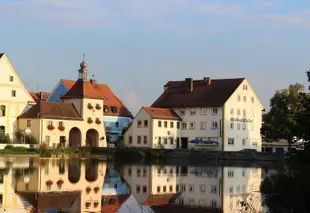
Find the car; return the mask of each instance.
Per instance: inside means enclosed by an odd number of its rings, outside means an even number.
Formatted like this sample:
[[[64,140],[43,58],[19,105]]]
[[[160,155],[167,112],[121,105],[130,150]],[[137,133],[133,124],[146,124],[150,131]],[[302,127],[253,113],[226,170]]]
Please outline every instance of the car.
[[[243,152],[257,152],[257,150],[255,149],[243,149],[239,151]]]

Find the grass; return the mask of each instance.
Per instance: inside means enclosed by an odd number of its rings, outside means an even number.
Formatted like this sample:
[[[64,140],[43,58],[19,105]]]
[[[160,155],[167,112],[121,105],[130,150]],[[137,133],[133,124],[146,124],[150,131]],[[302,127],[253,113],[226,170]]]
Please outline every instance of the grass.
[[[16,154],[17,155],[22,155],[20,154],[24,155],[35,154],[39,154],[39,150],[38,150],[34,148],[17,147],[14,147],[10,145],[9,145],[4,148],[5,149],[0,150],[0,155],[9,155],[13,154],[12,155]]]

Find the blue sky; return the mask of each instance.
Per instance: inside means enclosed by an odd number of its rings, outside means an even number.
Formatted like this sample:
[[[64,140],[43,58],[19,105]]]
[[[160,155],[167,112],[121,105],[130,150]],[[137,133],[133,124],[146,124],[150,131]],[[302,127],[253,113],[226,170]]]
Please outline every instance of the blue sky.
[[[205,77],[218,78],[247,77],[267,109],[270,98],[277,89],[285,88],[291,83],[306,83],[305,69],[310,68],[310,4],[309,0],[174,0],[0,0],[0,52],[6,52],[27,88],[31,90],[51,91],[61,78],[76,79],[83,52],[89,65],[90,76],[94,74],[98,82],[107,83],[134,113],[143,105],[150,105],[162,93],[164,84],[169,80],[181,80],[188,76],[197,79]]]

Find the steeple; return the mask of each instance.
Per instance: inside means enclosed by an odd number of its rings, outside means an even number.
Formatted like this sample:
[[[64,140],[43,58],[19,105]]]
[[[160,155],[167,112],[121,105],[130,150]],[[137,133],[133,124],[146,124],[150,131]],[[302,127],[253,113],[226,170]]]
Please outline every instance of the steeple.
[[[83,80],[87,80],[88,69],[87,68],[87,63],[85,61],[85,56],[83,52],[83,60],[80,64],[80,69],[78,70],[79,74],[79,79]]]

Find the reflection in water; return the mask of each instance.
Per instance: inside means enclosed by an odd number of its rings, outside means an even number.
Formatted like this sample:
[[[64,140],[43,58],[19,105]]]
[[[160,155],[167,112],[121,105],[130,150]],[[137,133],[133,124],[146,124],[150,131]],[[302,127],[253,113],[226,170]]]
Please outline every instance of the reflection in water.
[[[112,164],[107,166],[106,162],[97,160],[63,159],[42,159],[16,158],[8,159],[0,158],[0,211],[12,212],[51,213],[61,212],[74,213],[98,212],[106,213],[153,212],[157,213],[188,212],[217,212],[232,213],[236,212],[253,213],[262,212],[261,203],[261,197],[258,192],[262,176],[262,168],[222,167],[205,167],[154,165],[124,165],[117,168]],[[246,209],[243,204],[247,205]]]

